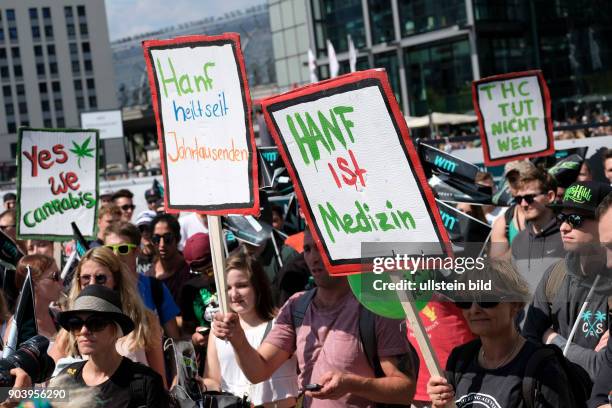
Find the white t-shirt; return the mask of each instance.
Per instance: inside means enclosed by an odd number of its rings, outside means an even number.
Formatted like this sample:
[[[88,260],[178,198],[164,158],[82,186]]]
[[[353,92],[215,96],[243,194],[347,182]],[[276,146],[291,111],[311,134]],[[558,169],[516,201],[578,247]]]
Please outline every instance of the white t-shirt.
[[[299,393],[297,378],[297,362],[294,355],[287,361],[267,380],[257,384],[251,384],[238,366],[231,343],[215,338],[215,342],[222,375],[221,382],[222,390],[238,396],[248,395],[251,403],[255,405],[259,405],[292,397],[297,397]],[[259,347],[263,339],[266,330],[267,322],[244,332],[250,345],[255,348]]]
[[[181,233],[181,240],[178,246],[178,250],[182,251],[188,238],[197,233],[208,233],[209,231],[201,220],[196,213],[190,213],[186,215],[179,218],[179,223],[181,227],[180,231]]]

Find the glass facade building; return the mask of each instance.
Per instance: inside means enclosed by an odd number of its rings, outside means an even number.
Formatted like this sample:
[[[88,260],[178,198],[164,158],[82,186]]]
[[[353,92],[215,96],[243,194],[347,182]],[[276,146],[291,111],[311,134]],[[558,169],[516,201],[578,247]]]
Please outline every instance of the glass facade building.
[[[430,111],[465,113],[472,111],[471,84],[474,79],[497,74],[532,69],[541,69],[550,88],[555,119],[566,119],[573,112],[588,110],[611,110],[612,89],[612,1],[536,0],[304,0],[310,16],[309,29],[311,47],[317,56],[318,78],[329,78],[326,40],[332,41],[339,60],[341,74],[348,71],[348,35],[350,34],[358,51],[358,69],[381,67],[387,70],[392,88],[405,113],[414,116],[426,115]]]

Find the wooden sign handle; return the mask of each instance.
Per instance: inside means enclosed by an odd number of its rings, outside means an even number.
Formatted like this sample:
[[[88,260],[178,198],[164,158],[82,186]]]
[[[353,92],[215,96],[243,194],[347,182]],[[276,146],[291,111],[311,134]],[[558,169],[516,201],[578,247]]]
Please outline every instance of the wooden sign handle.
[[[224,239],[220,216],[207,215],[210,241],[214,275],[215,282],[217,291],[217,295],[220,309],[223,314],[228,313],[229,309],[227,298],[227,288],[224,270],[225,270],[225,262]]]
[[[419,316],[417,308],[412,294],[408,291],[397,291],[399,299],[406,316],[407,321],[413,332],[430,375],[434,376],[439,376],[445,378],[445,373],[442,369],[436,356],[430,340],[425,328]],[[390,273],[391,280],[395,283],[401,282],[402,276],[397,273]],[[455,408],[455,402],[447,403],[446,408]]]

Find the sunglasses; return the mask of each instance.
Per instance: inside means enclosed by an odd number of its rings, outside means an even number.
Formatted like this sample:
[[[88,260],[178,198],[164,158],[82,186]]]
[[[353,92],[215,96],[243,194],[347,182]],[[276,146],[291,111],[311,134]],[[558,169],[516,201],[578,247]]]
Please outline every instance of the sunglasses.
[[[84,326],[91,332],[98,332],[103,330],[110,324],[114,322],[106,317],[98,316],[93,315],[89,317],[85,320],[75,316],[68,319],[66,325],[69,331],[74,332],[80,332]]]
[[[490,309],[495,307],[499,305],[501,303],[499,302],[483,301],[479,301],[473,300],[475,301],[469,301],[455,302],[456,306],[464,310],[470,309],[473,303],[476,302],[479,307],[485,309]]]
[[[126,204],[119,207],[124,211],[133,211],[135,209],[135,205],[131,204]]]
[[[557,220],[561,223],[567,223],[573,228],[579,228],[585,220],[594,218],[588,216],[576,214],[570,214],[558,213],[557,216]]]
[[[131,253],[133,249],[134,249],[138,246],[137,245],[129,243],[127,244],[109,244],[105,245],[105,247],[111,249],[115,255],[127,255]]]
[[[151,239],[154,244],[158,245],[161,241],[163,239],[165,244],[171,245],[174,241],[174,237],[172,233],[166,233],[162,235],[157,234],[153,234]]]
[[[539,194],[534,194],[518,195],[514,196],[513,199],[515,204],[521,204],[524,199],[528,204],[532,204],[537,196],[543,195],[545,193],[537,193]]]
[[[100,274],[102,275],[95,275],[93,276],[95,284],[102,285],[106,284],[108,278],[106,275]],[[92,276],[88,275],[81,275],[79,278],[80,282],[82,286],[86,286],[90,284]]]

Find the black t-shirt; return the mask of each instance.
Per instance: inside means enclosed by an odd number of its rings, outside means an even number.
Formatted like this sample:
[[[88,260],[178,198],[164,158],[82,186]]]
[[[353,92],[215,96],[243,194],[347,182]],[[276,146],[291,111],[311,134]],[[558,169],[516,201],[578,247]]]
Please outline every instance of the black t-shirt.
[[[447,372],[447,378],[455,390],[457,408],[512,408],[523,407],[522,378],[531,355],[538,349],[538,345],[529,341],[525,343],[515,358],[503,366],[496,369],[484,369],[478,362],[478,352],[469,352],[475,349],[479,351],[481,347],[475,347],[475,341],[479,346],[481,341],[477,339],[465,345],[457,347],[452,351],[449,361],[457,361],[455,368],[456,373]],[[542,388],[543,400],[547,402],[547,407],[570,407],[570,399],[567,389],[567,378],[558,365],[550,364],[542,370]]]
[[[161,376],[150,368],[142,364],[134,362],[124,357],[120,365],[113,375],[105,382],[94,387],[98,390],[96,407],[138,408],[143,407],[169,407],[169,397],[164,388]],[[65,374],[72,379],[80,386],[87,387],[82,377],[82,373],[86,360],[72,364],[64,369],[61,374]]]

